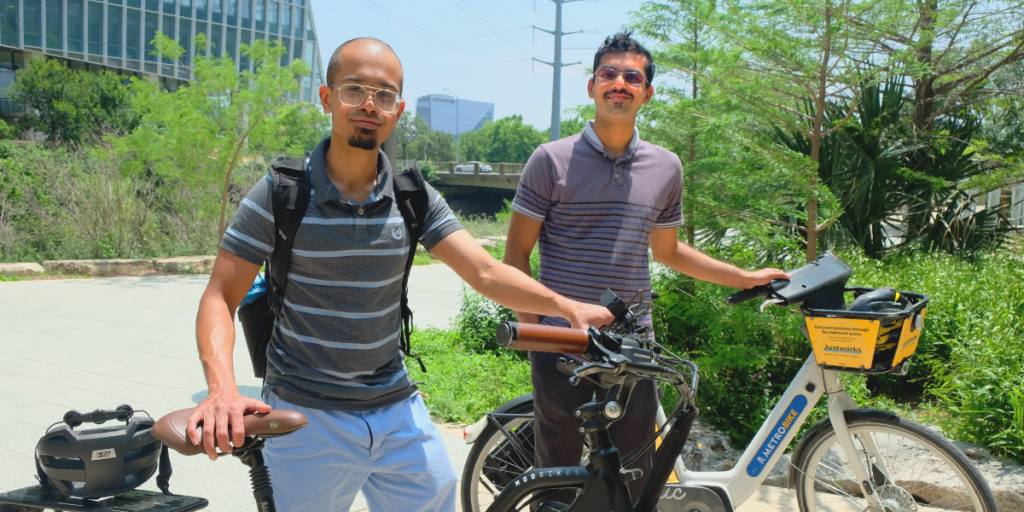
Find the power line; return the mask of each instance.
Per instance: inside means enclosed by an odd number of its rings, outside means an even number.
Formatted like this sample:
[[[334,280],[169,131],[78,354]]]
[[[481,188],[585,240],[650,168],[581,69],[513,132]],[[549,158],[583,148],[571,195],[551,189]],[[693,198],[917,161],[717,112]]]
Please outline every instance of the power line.
[[[499,30],[490,23],[482,16],[478,13],[469,5],[459,0],[453,0],[453,2],[461,7],[483,25],[488,28],[490,28],[495,35],[506,42],[511,46],[521,51],[527,55],[532,57],[532,52],[505,36],[503,32]]]

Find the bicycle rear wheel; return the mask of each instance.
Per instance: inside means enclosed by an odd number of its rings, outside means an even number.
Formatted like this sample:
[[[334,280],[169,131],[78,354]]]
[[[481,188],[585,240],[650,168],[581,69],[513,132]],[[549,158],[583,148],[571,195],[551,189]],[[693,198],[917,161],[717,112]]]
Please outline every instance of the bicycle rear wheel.
[[[872,475],[872,485],[886,512],[902,512],[944,510],[983,512],[997,512],[994,496],[977,469],[963,453],[938,433],[912,421],[894,416],[880,417],[877,411],[847,411],[846,418],[859,458]],[[797,497],[802,512],[830,512],[848,510],[864,510],[868,503],[864,497],[831,424],[812,434],[793,462],[797,470]]]
[[[514,441],[505,436],[504,432],[490,422],[474,443],[463,471],[460,494],[463,512],[484,512],[506,485],[522,474],[533,468],[535,448],[533,428],[533,401],[531,400],[510,408],[505,414],[523,416],[502,418],[498,419],[504,429],[513,437]]]

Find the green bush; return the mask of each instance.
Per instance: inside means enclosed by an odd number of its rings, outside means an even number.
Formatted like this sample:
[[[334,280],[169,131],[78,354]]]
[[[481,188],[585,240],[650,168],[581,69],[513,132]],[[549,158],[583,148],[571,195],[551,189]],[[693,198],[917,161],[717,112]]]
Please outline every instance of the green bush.
[[[853,253],[839,254],[854,270],[849,286],[888,287],[922,293],[932,298],[926,314],[925,328],[907,377],[844,375],[848,390],[861,405],[900,409],[904,414],[917,407],[917,419],[940,424],[952,439],[977,443],[997,454],[1024,461],[1024,327],[1024,264],[1017,253],[980,256],[969,262],[949,255],[918,253],[897,254],[881,262]],[[659,273],[654,284],[662,296],[654,313],[655,328],[660,342],[696,361],[703,371],[698,401],[703,416],[742,442],[748,442],[811,351],[810,343],[798,332],[802,317],[780,308],[769,308],[763,315],[757,312],[758,304],[750,303],[731,308],[724,305],[723,298],[734,290],[690,279],[671,272]],[[824,417],[823,403],[811,419]]]
[[[513,398],[531,391],[529,363],[513,356],[509,351],[485,353],[474,352],[465,346],[465,340],[455,332],[436,329],[416,330],[413,335],[412,344],[413,353],[421,356],[428,371],[424,375],[416,364],[410,364],[409,368],[413,379],[422,382],[420,389],[429,395],[426,404],[431,413],[446,421],[475,422],[486,413]]]

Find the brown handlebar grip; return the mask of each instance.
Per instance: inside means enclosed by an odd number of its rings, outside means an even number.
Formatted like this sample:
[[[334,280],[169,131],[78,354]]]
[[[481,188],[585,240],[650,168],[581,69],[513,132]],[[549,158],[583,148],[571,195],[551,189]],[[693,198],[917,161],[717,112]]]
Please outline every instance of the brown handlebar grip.
[[[535,324],[522,324],[515,322],[503,322],[496,331],[497,344],[505,349],[530,350],[542,352],[580,354],[585,352],[590,342],[590,338],[586,330]]]

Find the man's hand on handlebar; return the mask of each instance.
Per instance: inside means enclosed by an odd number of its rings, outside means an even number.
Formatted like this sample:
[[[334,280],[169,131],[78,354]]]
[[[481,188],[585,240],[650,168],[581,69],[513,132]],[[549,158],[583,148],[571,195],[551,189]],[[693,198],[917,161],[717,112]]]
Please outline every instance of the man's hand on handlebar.
[[[587,329],[591,326],[600,327],[612,322],[614,320],[614,316],[606,307],[575,302],[575,306],[570,310],[569,314],[566,318],[574,329]]]
[[[211,460],[216,460],[218,448],[221,452],[230,452],[233,446],[238,447],[243,445],[245,437],[243,416],[252,413],[266,413],[271,411],[271,407],[262,401],[243,396],[235,388],[230,391],[221,391],[212,393],[197,406],[194,412],[189,418],[186,432],[190,442],[195,445],[203,443],[205,451]],[[197,427],[201,423],[204,430],[201,439]]]
[[[749,289],[758,286],[767,284],[778,279],[789,279],[790,275],[781,270],[770,268],[766,268],[752,272],[744,272],[743,275],[745,282],[741,289]]]

